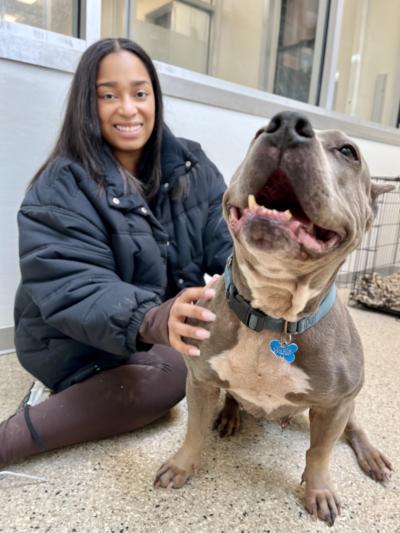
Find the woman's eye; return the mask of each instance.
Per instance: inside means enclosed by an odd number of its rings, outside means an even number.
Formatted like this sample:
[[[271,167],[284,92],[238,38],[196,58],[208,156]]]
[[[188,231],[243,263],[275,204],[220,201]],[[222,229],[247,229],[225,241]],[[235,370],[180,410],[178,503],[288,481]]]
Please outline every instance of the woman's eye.
[[[356,151],[353,146],[346,144],[348,145],[343,145],[340,149],[339,147],[339,152],[346,157],[352,159],[356,161],[359,159]]]
[[[102,100],[109,101],[113,101],[117,97],[111,93],[105,93],[107,94],[99,95],[99,96]]]
[[[145,99],[147,96],[149,94],[145,91],[141,90],[136,93],[136,97],[140,99]]]

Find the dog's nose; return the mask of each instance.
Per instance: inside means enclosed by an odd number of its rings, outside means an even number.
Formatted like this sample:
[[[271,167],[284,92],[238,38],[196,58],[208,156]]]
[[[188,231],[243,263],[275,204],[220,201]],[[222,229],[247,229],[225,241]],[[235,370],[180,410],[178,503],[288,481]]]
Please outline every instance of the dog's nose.
[[[268,141],[275,146],[282,148],[294,147],[309,142],[316,135],[309,120],[304,115],[294,112],[281,112],[273,117],[264,131],[266,132]]]

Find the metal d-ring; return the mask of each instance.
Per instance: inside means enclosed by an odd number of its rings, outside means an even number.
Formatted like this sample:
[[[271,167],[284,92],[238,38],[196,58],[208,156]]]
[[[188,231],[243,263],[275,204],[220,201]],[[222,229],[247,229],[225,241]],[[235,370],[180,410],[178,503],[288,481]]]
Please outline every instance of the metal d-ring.
[[[284,325],[284,329],[281,335],[281,344],[283,344],[287,345],[291,343],[292,339],[292,334],[287,331],[288,323],[288,321],[285,321]]]

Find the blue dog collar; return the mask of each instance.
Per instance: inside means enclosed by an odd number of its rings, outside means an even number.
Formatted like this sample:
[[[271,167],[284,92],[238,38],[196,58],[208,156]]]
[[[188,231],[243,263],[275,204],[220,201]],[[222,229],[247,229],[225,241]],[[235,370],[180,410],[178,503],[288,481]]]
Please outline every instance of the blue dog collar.
[[[231,271],[231,257],[227,262],[224,274],[225,292],[230,307],[244,325],[257,332],[264,330],[272,330],[291,335],[301,333],[313,326],[326,316],[331,309],[336,299],[336,286],[333,284],[317,310],[310,315],[296,322],[288,322],[283,319],[278,319],[271,317],[259,310],[252,308],[249,302],[240,295],[233,283]]]

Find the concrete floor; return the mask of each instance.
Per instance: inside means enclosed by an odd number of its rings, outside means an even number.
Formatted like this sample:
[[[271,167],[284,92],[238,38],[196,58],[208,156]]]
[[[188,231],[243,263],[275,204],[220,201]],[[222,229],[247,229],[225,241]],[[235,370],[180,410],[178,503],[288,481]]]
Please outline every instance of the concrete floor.
[[[302,506],[303,488],[299,484],[309,441],[307,417],[301,415],[292,426],[282,431],[278,425],[245,416],[241,434],[222,441],[215,433],[210,436],[200,474],[181,490],[152,489],[153,477],[160,464],[173,452],[184,436],[187,404],[183,401],[168,417],[140,431],[104,441],[75,446],[33,458],[13,467],[12,471],[40,476],[48,481],[42,482],[0,477],[0,532],[76,532],[80,533],[115,532],[216,532],[275,533],[328,531],[328,526],[319,522],[313,522]],[[366,311],[350,309],[361,334],[366,354],[366,382],[358,400],[358,414],[373,442],[385,452],[399,471],[400,431],[400,375],[399,371],[400,321],[392,317]],[[350,448],[343,442],[339,442],[334,450],[331,471],[343,504],[342,513],[330,531],[347,532],[400,532],[400,490],[399,475],[395,471],[392,480],[384,487],[368,478],[361,471]],[[0,357],[0,420],[15,410],[31,381],[30,377],[20,368],[14,355]]]

